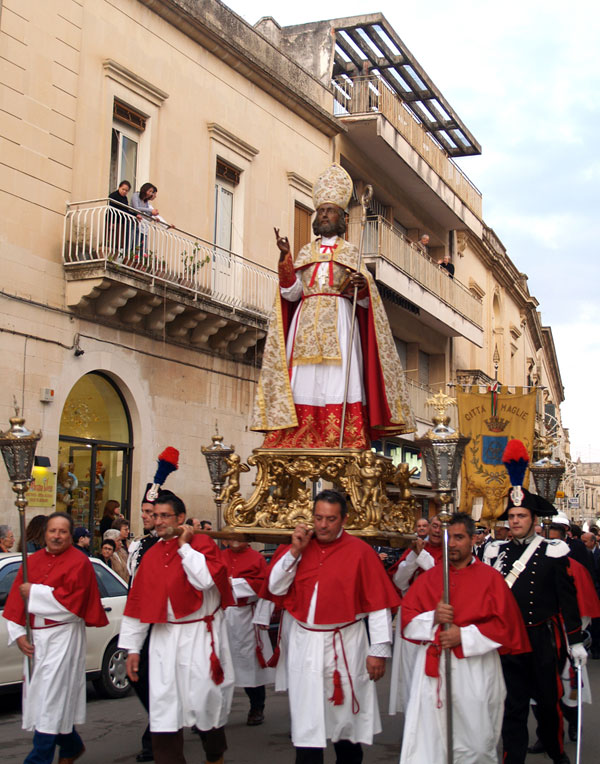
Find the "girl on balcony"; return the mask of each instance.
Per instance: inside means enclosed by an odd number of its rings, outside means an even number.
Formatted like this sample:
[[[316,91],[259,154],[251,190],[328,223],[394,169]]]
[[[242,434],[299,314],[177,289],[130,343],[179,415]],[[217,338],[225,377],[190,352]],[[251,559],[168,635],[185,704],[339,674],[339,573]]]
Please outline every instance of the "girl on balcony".
[[[153,203],[157,193],[157,187],[151,183],[144,183],[141,187],[139,192],[134,193],[132,197],[132,206],[139,214],[139,220],[136,245],[136,258],[147,258],[148,254],[147,241],[150,227],[146,220],[150,220],[161,223],[168,228],[173,227],[163,218],[159,214],[158,209],[154,208]]]

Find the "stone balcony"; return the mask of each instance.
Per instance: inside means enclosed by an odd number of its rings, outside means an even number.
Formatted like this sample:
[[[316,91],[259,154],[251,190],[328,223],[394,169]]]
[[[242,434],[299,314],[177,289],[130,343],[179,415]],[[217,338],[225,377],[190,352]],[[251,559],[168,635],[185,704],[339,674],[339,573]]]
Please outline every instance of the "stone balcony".
[[[405,184],[417,184],[417,178],[410,179],[407,173],[409,166],[420,178],[422,203],[427,204],[426,198],[434,194],[451,210],[455,218],[454,222],[446,220],[447,228],[459,228],[458,220],[474,230],[481,228],[482,204],[482,194],[429,131],[421,124],[403,101],[378,77],[339,77],[332,83],[334,98],[334,115],[341,119],[353,139],[367,152],[375,152],[372,157],[381,159],[380,166],[389,168],[396,177],[405,177]],[[441,205],[435,218],[443,221],[443,209]],[[379,118],[384,118],[387,125],[377,123]]]
[[[423,322],[446,336],[462,336],[481,347],[483,343],[483,308],[481,300],[457,279],[449,276],[424,254],[398,230],[378,216],[369,219],[366,224],[363,249],[365,262],[371,267],[377,280],[413,305]],[[352,221],[349,227],[349,239],[358,246],[360,238],[360,224]]]
[[[97,320],[114,322],[138,331],[163,337],[204,350],[226,354],[239,361],[251,356],[256,345],[265,335],[277,281],[276,273],[188,233],[150,222],[137,224],[134,217],[107,205],[105,200],[69,204],[64,222],[63,257],[66,279],[66,301],[68,306],[79,314]],[[145,232],[145,239],[139,240],[140,231]]]

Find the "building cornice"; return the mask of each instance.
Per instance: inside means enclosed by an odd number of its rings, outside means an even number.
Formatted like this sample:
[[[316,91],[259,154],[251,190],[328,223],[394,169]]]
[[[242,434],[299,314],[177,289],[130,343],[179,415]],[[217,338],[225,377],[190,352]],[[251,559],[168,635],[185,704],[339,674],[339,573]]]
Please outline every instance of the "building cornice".
[[[332,115],[333,95],[316,78],[283,53],[264,36],[218,0],[138,0],[151,10],[278,101],[329,137],[345,131],[345,127]]]
[[[565,398],[564,393],[564,388],[561,375],[551,327],[544,325],[541,329],[543,340],[544,355],[552,374],[553,380],[556,386],[556,390],[560,397],[560,400],[554,402],[559,404],[563,402]]]
[[[313,192],[313,184],[308,180],[304,178],[298,174],[291,171],[287,172],[287,176],[289,185],[301,192],[311,197]]]
[[[207,124],[207,128],[210,138],[225,146],[245,159],[250,162],[260,151],[216,123],[212,122]]]
[[[103,66],[106,76],[122,85],[131,91],[142,97],[156,106],[160,107],[165,100],[169,98],[169,94],[158,88],[150,82],[144,79],[112,59],[107,59],[103,61]]]

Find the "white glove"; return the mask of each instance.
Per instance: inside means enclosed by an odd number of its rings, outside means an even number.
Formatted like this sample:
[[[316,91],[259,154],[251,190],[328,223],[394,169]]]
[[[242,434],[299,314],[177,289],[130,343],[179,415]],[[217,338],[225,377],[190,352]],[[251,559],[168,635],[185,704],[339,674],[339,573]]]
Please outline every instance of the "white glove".
[[[569,654],[573,661],[575,667],[582,667],[586,665],[587,659],[587,651],[582,643],[577,643],[569,646]]]

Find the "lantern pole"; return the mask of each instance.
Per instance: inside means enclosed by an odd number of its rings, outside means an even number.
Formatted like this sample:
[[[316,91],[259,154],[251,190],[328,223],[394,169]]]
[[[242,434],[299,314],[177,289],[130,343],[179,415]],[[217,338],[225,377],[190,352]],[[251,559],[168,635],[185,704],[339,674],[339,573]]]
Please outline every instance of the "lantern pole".
[[[15,416],[10,419],[10,429],[5,432],[0,432],[0,447],[9,478],[12,483],[12,489],[16,496],[15,504],[19,512],[22,564],[22,576],[24,584],[28,582],[27,550],[25,512],[28,502],[25,494],[29,490],[36,446],[41,437],[41,432],[33,433],[25,427],[25,419],[19,415],[19,408],[15,405]],[[32,644],[32,639],[27,602],[25,602],[25,625],[28,641]],[[33,670],[33,660],[28,657],[29,674],[30,678]]]
[[[440,392],[427,400],[427,405],[434,407],[437,411],[433,418],[434,427],[414,443],[421,449],[426,466],[427,475],[433,489],[438,492],[443,511],[439,513],[443,534],[443,604],[450,604],[449,587],[449,565],[448,544],[449,524],[452,516],[448,509],[452,501],[465,448],[470,439],[457,433],[449,424],[450,418],[445,411],[449,405],[456,405],[456,400]],[[445,677],[447,753],[447,764],[454,764],[453,748],[453,725],[451,665],[452,649],[444,648]],[[444,624],[444,631],[449,628],[451,624]]]

